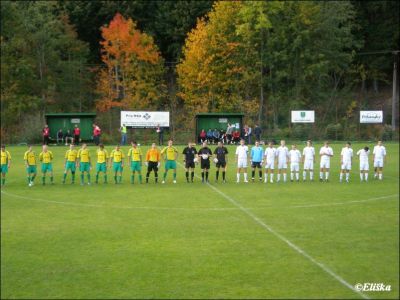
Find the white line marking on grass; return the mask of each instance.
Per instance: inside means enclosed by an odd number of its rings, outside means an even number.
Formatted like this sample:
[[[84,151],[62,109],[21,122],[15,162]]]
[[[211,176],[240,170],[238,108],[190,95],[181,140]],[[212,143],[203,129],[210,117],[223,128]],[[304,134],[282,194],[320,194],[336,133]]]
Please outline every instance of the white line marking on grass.
[[[266,230],[271,233],[276,237],[287,244],[291,248],[306,258],[311,262],[321,268],[325,272],[330,275],[339,282],[343,285],[359,295],[365,299],[369,299],[369,297],[360,291],[359,291],[353,286],[346,281],[323,264],[319,262],[302,249],[290,241],[285,237],[276,231],[239,203],[229,196],[221,191],[217,188],[211,184],[207,183],[208,187],[209,187],[217,193],[227,200],[233,205],[240,209],[244,213]],[[179,165],[183,166],[180,162]],[[197,174],[196,177],[200,178]]]
[[[224,208],[219,208],[215,207],[207,208],[208,207],[202,208],[194,208],[172,207],[140,207],[118,206],[107,206],[92,204],[75,203],[69,202],[58,201],[42,199],[40,198],[36,198],[28,197],[10,193],[9,192],[1,191],[2,194],[16,198],[32,201],[49,203],[66,205],[77,206],[89,207],[104,208],[127,209],[150,210],[169,210],[192,211],[220,211],[237,210],[239,209],[234,207]]]
[[[397,197],[400,195],[396,194],[392,194],[394,195],[390,195],[372,198],[361,200],[356,200],[344,202],[339,202],[329,203],[323,204],[325,203],[317,204],[300,205],[290,206],[286,208],[309,208],[314,207],[333,206],[344,205],[356,203],[362,203],[366,202],[384,200],[390,198]]]

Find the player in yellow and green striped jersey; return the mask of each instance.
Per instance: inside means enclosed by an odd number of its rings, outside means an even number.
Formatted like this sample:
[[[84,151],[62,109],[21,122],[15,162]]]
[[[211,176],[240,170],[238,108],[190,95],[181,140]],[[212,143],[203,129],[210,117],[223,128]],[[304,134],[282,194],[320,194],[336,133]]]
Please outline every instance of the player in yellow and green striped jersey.
[[[107,183],[107,167],[109,156],[107,150],[104,149],[104,145],[103,144],[99,144],[99,147],[96,153],[97,153],[96,172],[96,179],[95,183],[98,184],[99,174],[101,172],[103,172],[104,176],[104,183]]]
[[[88,149],[87,150],[87,145],[88,144],[84,143],[81,148],[78,152],[77,158],[79,159],[79,167],[81,174],[81,185],[84,185],[84,175],[86,171],[89,186],[91,184],[90,180],[91,160],[90,153]]]
[[[28,145],[28,149],[24,154],[24,158],[27,174],[28,185],[29,187],[33,186],[34,182],[34,180],[37,174],[36,157],[31,145]]]
[[[120,183],[122,182],[123,162],[125,156],[124,155],[120,148],[120,144],[119,146],[118,144],[114,150],[113,149],[110,155],[110,161],[112,161],[113,165],[114,176],[115,184]]]
[[[50,174],[51,185],[52,183],[53,185],[53,171],[52,166],[53,154],[52,152],[48,150],[48,146],[47,145],[43,145],[42,151],[39,155],[39,160],[43,163],[41,164],[42,176],[42,184],[45,185],[46,174],[48,170]]]
[[[142,183],[142,176],[141,172],[142,160],[142,154],[141,149],[140,149],[135,141],[132,141],[132,147],[133,148],[129,149],[128,156],[130,158],[131,168],[132,173],[131,176],[131,183],[133,184],[134,182],[135,172],[138,172],[139,182],[140,183]]]
[[[176,168],[177,170],[176,160],[178,156],[178,151],[174,146],[173,148],[173,144],[172,140],[168,140],[168,146],[164,148],[161,152],[161,154],[164,158],[165,162],[165,170],[162,183],[165,183],[165,180],[169,169],[173,169],[173,183],[176,183]]]
[[[65,158],[65,167],[63,179],[62,183],[65,184],[66,179],[68,171],[70,171],[72,176],[72,180],[71,183],[74,184],[75,179],[75,175],[77,164],[77,154],[78,154],[77,150],[74,149],[74,145],[72,144],[70,144],[70,149],[66,151]]]
[[[0,150],[1,158],[1,163],[0,167],[2,176],[1,185],[3,186],[5,185],[5,181],[6,175],[8,172],[9,167],[10,169],[11,163],[11,156],[9,152],[10,151],[5,150],[5,145],[1,145],[1,152]]]

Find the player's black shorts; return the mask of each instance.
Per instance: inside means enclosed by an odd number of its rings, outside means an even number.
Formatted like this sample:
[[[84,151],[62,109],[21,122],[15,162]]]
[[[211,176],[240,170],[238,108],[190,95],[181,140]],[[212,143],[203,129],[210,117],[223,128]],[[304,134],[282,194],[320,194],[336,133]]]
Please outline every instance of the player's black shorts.
[[[202,159],[201,162],[201,169],[210,169],[210,161],[209,159],[205,160]]]
[[[216,163],[216,167],[218,168],[222,168],[220,167],[225,168],[226,166],[226,162],[224,161],[219,161]]]
[[[154,162],[150,161],[148,163],[148,172],[150,172],[154,170],[156,173],[158,170],[158,162]]]
[[[195,168],[195,164],[194,161],[186,161],[185,164],[185,168]]]
[[[251,167],[254,168],[262,168],[261,163],[262,162],[252,162],[252,163]]]

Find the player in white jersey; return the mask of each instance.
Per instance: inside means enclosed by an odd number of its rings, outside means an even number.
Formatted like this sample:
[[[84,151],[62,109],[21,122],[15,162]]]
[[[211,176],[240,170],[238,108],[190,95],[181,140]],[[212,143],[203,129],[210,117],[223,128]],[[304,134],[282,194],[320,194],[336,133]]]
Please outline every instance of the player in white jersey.
[[[299,180],[299,167],[301,159],[301,152],[298,150],[296,145],[294,144],[293,143],[292,148],[289,152],[289,156],[290,168],[291,174],[290,172],[291,181],[293,182],[294,178],[294,174],[296,179],[297,183]]]
[[[379,178],[381,181],[383,177],[383,166],[385,162],[386,164],[386,150],[384,146],[382,145],[382,141],[378,141],[377,145],[373,147],[375,148],[373,150],[374,170],[375,171],[374,178],[380,177]]]
[[[340,182],[342,182],[343,176],[345,173],[346,175],[346,180],[347,184],[349,181],[349,177],[352,164],[353,151],[351,147],[351,143],[349,142],[347,142],[345,147],[343,149],[342,147],[341,156],[341,167],[340,178]]]
[[[307,171],[309,171],[309,175],[311,182],[313,179],[313,168],[315,160],[315,150],[310,139],[309,141],[308,139],[306,147],[303,150],[303,165],[304,163],[303,170],[303,181],[307,181],[306,180]]]
[[[240,174],[241,170],[243,170],[244,176],[244,182],[246,183],[248,182],[247,177],[247,172],[248,150],[248,146],[245,145],[245,143],[244,139],[240,139],[240,144],[241,145],[237,146],[236,152],[237,170],[237,183],[241,182],[240,181]]]
[[[280,182],[280,177],[282,172],[283,174],[283,181],[286,182],[287,174],[287,164],[289,157],[289,153],[288,149],[285,144],[285,140],[281,140],[280,145],[276,150],[276,156],[278,160],[278,167],[277,182]]]
[[[265,167],[265,177],[264,182],[267,183],[268,179],[268,173],[270,176],[270,182],[273,183],[274,169],[275,162],[276,150],[273,146],[273,142],[269,142],[267,147],[264,153]]]
[[[359,156],[360,166],[360,180],[363,181],[365,177],[365,179],[366,183],[368,181],[369,163],[369,153],[370,155],[369,147],[367,146],[362,149],[360,149],[357,153],[358,158]]]
[[[329,142],[327,140],[321,148],[319,153],[320,155],[320,181],[322,182],[324,179],[324,172],[325,174],[325,181],[329,182],[329,180],[330,160],[333,155],[333,149],[329,146]]]

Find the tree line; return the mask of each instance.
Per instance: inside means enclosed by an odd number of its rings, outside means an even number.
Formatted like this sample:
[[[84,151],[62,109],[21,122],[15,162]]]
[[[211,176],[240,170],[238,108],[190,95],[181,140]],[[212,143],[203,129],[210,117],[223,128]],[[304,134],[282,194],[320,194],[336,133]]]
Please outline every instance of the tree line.
[[[392,79],[393,56],[390,51],[399,49],[399,1],[216,1],[1,1],[1,136],[3,140],[33,138],[32,132],[43,125],[43,115],[47,112],[64,112],[97,111],[106,130],[112,130],[117,123],[119,110],[170,110],[174,132],[194,128],[193,117],[197,112],[245,112],[248,124],[259,124],[271,135],[302,137],[310,133],[343,138],[360,131],[356,112],[360,109],[382,107],[390,113],[386,103],[373,100],[385,98]],[[291,126],[289,113],[291,109],[315,109],[319,124],[313,127]],[[363,132],[364,136],[382,134],[371,127]]]

